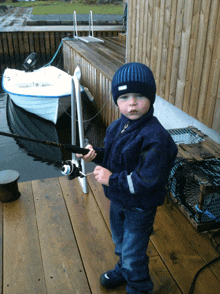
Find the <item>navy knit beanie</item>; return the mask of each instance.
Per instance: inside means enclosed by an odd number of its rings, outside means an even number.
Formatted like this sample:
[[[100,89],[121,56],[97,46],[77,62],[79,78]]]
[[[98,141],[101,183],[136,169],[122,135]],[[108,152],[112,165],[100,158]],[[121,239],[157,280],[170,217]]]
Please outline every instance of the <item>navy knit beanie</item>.
[[[132,63],[128,63],[120,67],[115,73],[113,77],[112,84],[112,88],[113,100],[117,106],[117,100],[119,96],[128,93],[138,93],[142,95],[147,97],[150,101],[152,107],[155,100],[156,90],[156,86],[153,74],[149,67],[141,63],[133,62]]]

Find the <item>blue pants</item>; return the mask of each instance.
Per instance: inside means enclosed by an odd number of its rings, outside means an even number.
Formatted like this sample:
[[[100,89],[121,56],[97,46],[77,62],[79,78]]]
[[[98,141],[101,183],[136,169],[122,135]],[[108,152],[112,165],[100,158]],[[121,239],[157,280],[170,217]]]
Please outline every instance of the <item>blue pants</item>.
[[[110,213],[110,221],[113,241],[116,245],[115,250],[115,254],[119,257],[119,261],[115,267],[116,272],[124,277],[127,281],[127,285],[126,289],[129,294],[137,294],[153,290],[153,283],[150,277],[148,268],[149,262],[149,258],[146,254],[147,246],[148,248],[149,238],[153,231],[153,225],[157,208],[152,209],[149,211],[144,211],[137,208],[126,208],[118,205],[111,202]]]

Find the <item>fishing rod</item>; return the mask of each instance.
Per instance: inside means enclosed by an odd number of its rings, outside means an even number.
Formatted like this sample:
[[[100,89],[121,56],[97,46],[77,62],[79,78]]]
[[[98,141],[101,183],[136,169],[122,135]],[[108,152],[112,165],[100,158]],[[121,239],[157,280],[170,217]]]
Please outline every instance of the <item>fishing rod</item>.
[[[44,145],[47,145],[60,148],[73,153],[77,153],[85,155],[89,153],[90,150],[88,149],[82,148],[78,146],[69,144],[64,144],[52,142],[44,140],[40,140],[14,134],[3,132],[0,131],[0,135],[10,137],[17,139],[23,139],[21,140],[31,141],[36,143],[40,143]]]
[[[0,131],[0,135],[10,137],[17,139],[23,139],[21,140],[31,141],[36,143],[40,143],[44,145],[47,145],[60,148],[73,153],[77,153],[85,155],[91,150],[83,148],[74,145],[68,144],[63,144],[42,140],[40,140],[14,134],[3,132]],[[63,167],[62,165],[61,173],[64,175],[68,175],[68,179],[71,180],[77,177],[85,177],[90,174],[85,175],[82,171],[82,167],[80,161],[78,162],[78,166],[77,166],[70,160],[62,162]]]

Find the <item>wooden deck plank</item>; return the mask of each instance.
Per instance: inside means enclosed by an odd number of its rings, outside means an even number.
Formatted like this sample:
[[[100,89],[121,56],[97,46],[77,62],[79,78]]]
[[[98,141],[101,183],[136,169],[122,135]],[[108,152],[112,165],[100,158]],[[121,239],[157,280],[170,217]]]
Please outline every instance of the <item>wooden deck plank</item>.
[[[47,290],[47,294],[76,293],[91,293],[88,284],[81,259],[66,208],[58,178],[52,178],[54,179],[37,180],[32,182],[33,186],[34,198],[39,232],[39,236]]]
[[[66,43],[72,48],[79,54],[83,56],[83,58],[87,60],[88,62],[92,64],[101,72],[111,80],[115,72],[119,67],[120,66],[113,62],[113,59],[109,58],[107,59],[101,56],[97,53],[92,50],[89,50],[89,48],[88,44],[84,43],[85,42],[74,40],[76,41],[64,41],[64,43]]]
[[[102,287],[99,282],[100,275],[106,271],[113,268],[118,259],[114,253],[114,245],[111,239],[111,236],[101,214],[96,202],[90,189],[88,194],[84,194],[77,179],[70,181],[65,177],[60,177],[59,179],[69,214],[83,261],[87,276],[91,289],[92,293],[96,294],[107,293],[119,293],[123,294],[126,293],[125,289],[122,285],[119,289],[107,290]]]
[[[206,233],[198,233],[194,227],[192,226],[190,222],[187,222],[185,217],[184,216],[175,204],[165,202],[163,206],[163,207],[184,235],[185,237],[191,244],[199,254],[201,256],[205,263],[207,263],[218,257],[218,254],[212,246],[210,236]],[[210,267],[210,268],[215,275],[218,280],[220,281],[220,263],[218,262],[214,264]]]
[[[124,59],[125,53],[125,48],[124,48],[119,51],[117,47],[112,44],[111,43],[111,48],[109,45],[108,47],[105,40],[105,43],[92,43],[88,45],[92,48],[90,49],[92,49],[101,56],[107,59],[111,59],[110,58],[115,62],[120,65],[123,65],[125,62],[125,57]]]
[[[99,283],[99,276],[107,270],[112,269],[117,261],[114,251],[114,245],[111,238],[109,219],[109,201],[105,196],[101,185],[97,183],[93,175],[88,177],[89,193],[84,195],[77,179],[70,181],[64,177],[19,183],[19,190],[22,195],[17,201],[4,204],[3,217],[3,256],[3,294],[10,294],[56,294],[64,293],[71,294],[75,293],[96,294],[126,294],[125,285],[116,289],[106,290]],[[163,206],[158,208],[154,229],[149,245],[148,252],[150,259],[149,267],[151,276],[154,283],[154,294],[172,294],[188,293],[191,283],[197,271],[208,262],[218,256],[211,245],[209,236],[205,233],[199,233],[188,221],[173,203],[168,204],[165,202]],[[204,293],[209,294],[218,293],[220,286],[219,276],[220,264],[217,262],[202,272],[197,280],[194,294]]]
[[[21,197],[16,201],[4,204],[4,250],[3,255],[4,265],[3,272],[4,276],[3,283],[3,294],[11,294],[13,293],[18,294],[22,293],[37,294],[41,293],[42,294],[47,294],[45,282],[39,242],[37,225],[32,191],[31,182],[26,182],[22,183],[19,183],[19,190],[21,193]]]
[[[158,251],[167,268],[168,268],[174,279],[180,288],[183,293],[188,293],[191,284],[195,275],[199,269],[205,265],[204,261],[197,252],[192,246],[190,242],[187,240],[173,220],[169,216],[163,208],[164,207],[159,207],[157,213],[154,226],[154,233],[151,237],[152,242]],[[207,271],[201,273],[201,275],[199,279],[199,283],[196,283],[195,292],[193,293],[204,293],[208,294],[217,293],[220,288],[220,284],[210,269],[205,270]]]
[[[150,258],[149,267],[150,274],[153,282],[154,284],[154,288],[153,293],[156,294],[178,294],[182,293],[173,279],[171,275],[164,264],[159,256],[155,256]]]

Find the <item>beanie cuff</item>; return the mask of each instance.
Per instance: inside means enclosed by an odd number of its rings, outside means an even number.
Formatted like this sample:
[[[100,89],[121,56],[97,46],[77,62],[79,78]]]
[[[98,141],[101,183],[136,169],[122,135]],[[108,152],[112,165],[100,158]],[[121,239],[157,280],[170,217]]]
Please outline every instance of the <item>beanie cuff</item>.
[[[116,105],[117,105],[117,100],[119,96],[129,93],[135,93],[140,94],[143,96],[144,96],[150,100],[151,105],[154,103],[155,99],[155,94],[145,85],[147,84],[139,81],[128,81],[130,82],[125,82],[117,84],[116,86],[112,88],[113,99]]]

